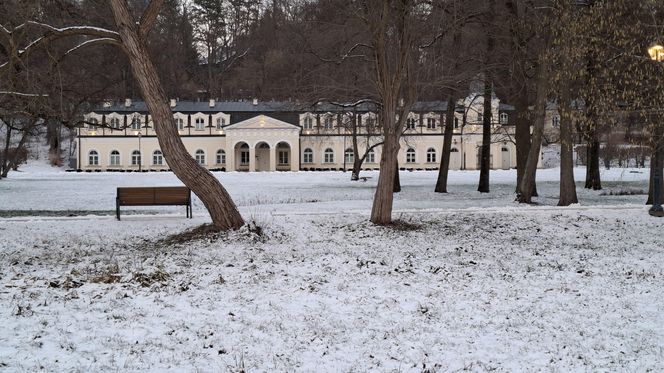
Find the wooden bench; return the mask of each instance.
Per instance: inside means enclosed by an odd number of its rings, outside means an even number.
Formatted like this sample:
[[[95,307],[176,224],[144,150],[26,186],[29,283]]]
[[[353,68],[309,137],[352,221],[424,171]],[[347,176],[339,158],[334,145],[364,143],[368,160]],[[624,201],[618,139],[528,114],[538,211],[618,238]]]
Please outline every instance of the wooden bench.
[[[186,210],[187,218],[192,218],[191,192],[189,188],[185,187],[118,187],[116,199],[116,214],[117,220],[120,220],[120,206],[144,206],[167,205],[182,205],[186,206]]]

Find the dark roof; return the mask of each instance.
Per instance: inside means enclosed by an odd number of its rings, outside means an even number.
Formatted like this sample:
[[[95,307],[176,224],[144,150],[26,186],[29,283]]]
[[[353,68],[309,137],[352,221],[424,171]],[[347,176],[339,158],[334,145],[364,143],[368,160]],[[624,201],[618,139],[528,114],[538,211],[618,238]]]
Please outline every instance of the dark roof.
[[[238,112],[255,112],[259,113],[276,112],[330,112],[341,111],[345,107],[349,107],[354,104],[319,103],[315,105],[284,101],[260,101],[255,105],[250,101],[225,101],[215,102],[214,106],[210,107],[208,101],[177,101],[177,105],[171,109],[175,112],[197,113],[196,112],[206,113],[227,112],[225,113]],[[123,112],[127,113],[138,112],[148,112],[144,101],[132,101],[130,106],[126,106],[124,101],[110,103],[110,106],[104,106],[98,107],[93,111],[98,113]],[[412,110],[416,112],[441,112],[447,109],[447,101],[420,101],[415,103]],[[368,102],[363,102],[353,106],[356,110],[362,112],[371,111],[375,111],[375,104]],[[499,111],[508,111],[515,110],[513,106],[501,103],[499,107]]]

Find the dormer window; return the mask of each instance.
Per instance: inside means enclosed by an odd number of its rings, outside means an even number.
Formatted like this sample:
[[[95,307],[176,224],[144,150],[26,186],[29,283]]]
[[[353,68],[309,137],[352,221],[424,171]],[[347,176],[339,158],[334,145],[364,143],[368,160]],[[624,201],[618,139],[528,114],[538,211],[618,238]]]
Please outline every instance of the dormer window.
[[[508,124],[509,120],[509,117],[507,113],[501,113],[500,116],[500,124],[504,125]]]
[[[180,131],[184,130],[184,120],[181,118],[176,117],[175,120],[177,128]]]
[[[417,118],[408,118],[407,121],[407,129],[411,130],[415,129],[417,120],[415,119]]]
[[[482,123],[483,121],[483,114],[480,112],[478,112],[477,115],[477,121],[478,123]]]
[[[112,117],[110,120],[110,127],[113,129],[120,129],[120,122],[119,118],[115,117]]]
[[[552,126],[555,127],[559,127],[560,123],[560,117],[558,115],[554,115],[552,118]]]
[[[427,129],[436,129],[436,119],[434,118],[427,118]]]
[[[303,128],[306,129],[312,129],[313,127],[313,117],[309,115],[307,115],[304,119],[303,124]]]
[[[326,115],[324,119],[324,128],[327,129],[332,129],[333,127],[333,123],[332,118],[330,115]]]
[[[88,128],[90,131],[94,131],[97,130],[98,122],[98,120],[94,118],[92,118],[88,120]]]
[[[141,128],[141,121],[140,117],[136,116],[132,118],[131,127],[134,130],[140,130]]]
[[[219,130],[220,130],[226,125],[225,118],[217,118],[216,121],[216,129]]]
[[[204,130],[205,122],[206,121],[202,118],[196,118],[195,123],[195,128],[197,131],[201,131]]]

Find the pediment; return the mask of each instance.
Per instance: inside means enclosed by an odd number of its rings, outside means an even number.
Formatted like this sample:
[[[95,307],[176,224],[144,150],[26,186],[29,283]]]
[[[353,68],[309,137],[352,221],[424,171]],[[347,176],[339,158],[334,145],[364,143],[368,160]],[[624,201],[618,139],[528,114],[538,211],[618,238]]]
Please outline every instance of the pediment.
[[[252,130],[282,129],[295,130],[299,130],[301,127],[264,115],[258,115],[258,116],[233,124],[226,127],[225,128],[226,131],[251,129]]]

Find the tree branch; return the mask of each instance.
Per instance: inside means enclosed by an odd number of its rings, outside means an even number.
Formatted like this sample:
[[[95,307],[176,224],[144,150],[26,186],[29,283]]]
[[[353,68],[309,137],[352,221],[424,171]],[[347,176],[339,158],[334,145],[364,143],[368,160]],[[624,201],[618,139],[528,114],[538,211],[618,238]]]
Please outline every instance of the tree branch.
[[[139,37],[144,40],[146,39],[156,20],[164,1],[162,0],[151,0],[144,11],[141,17],[139,24]]]

